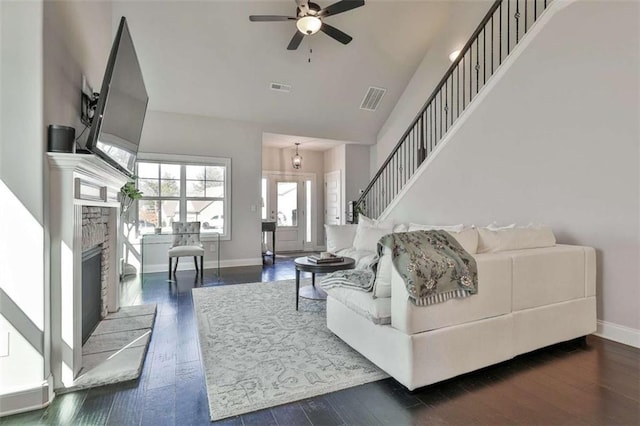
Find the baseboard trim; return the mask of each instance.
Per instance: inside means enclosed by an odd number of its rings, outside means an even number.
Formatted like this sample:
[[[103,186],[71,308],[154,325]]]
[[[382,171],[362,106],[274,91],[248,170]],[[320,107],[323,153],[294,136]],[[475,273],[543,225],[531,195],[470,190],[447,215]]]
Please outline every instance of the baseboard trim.
[[[597,330],[594,335],[610,340],[637,348],[640,348],[640,330],[639,330],[609,322],[598,320],[597,323]]]
[[[262,265],[262,257],[257,258],[220,260],[220,268],[248,266],[255,266]],[[157,264],[145,265],[144,270],[145,273],[149,273],[168,272],[168,263],[164,264]],[[195,271],[195,267],[192,259],[185,257],[178,265],[177,271]],[[205,269],[217,269],[218,265],[217,260],[205,260],[204,265]]]
[[[262,256],[257,258],[240,259],[220,260],[220,268],[230,267],[253,266],[258,266],[262,265]],[[217,267],[217,261],[211,261],[209,262],[205,261],[205,268],[209,269],[213,269]]]
[[[53,394],[50,393],[50,387],[48,382],[44,382],[42,385],[16,392],[0,395],[0,417],[2,417],[43,408],[49,405],[53,398]]]

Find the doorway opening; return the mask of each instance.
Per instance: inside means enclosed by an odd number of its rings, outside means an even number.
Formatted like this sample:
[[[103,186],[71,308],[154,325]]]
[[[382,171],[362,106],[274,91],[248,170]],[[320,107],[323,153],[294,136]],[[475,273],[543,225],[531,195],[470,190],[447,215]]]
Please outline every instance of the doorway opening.
[[[263,202],[262,215],[263,220],[276,222],[276,244],[278,252],[313,251],[317,240],[315,226],[317,205],[316,184],[315,174],[290,172],[286,173],[280,172],[264,172],[262,179],[262,198]],[[271,241],[265,241],[269,250],[272,250]]]

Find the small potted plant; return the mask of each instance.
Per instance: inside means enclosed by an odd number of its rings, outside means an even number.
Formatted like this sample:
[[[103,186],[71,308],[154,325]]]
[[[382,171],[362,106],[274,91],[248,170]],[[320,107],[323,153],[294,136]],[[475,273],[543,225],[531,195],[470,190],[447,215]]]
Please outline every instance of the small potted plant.
[[[129,209],[133,204],[133,202],[142,198],[143,194],[137,187],[136,189],[135,181],[131,180],[123,185],[120,190],[121,216],[127,213]],[[135,175],[132,179],[136,179]]]
[[[126,227],[126,235],[124,229],[121,231],[124,237],[127,241],[136,222],[130,218],[129,211],[134,202],[142,198],[143,194],[137,187],[136,189],[135,181],[136,177],[134,176],[131,181],[129,181],[122,186],[120,190],[119,200],[121,207],[120,213],[122,218],[121,226]],[[135,275],[137,271],[135,267],[127,263],[129,250],[125,248],[125,258],[121,260],[121,279],[128,275]]]

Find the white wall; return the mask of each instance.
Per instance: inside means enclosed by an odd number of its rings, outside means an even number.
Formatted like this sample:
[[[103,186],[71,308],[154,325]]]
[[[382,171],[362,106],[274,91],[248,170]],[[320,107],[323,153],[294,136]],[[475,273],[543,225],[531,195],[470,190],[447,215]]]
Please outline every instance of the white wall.
[[[391,113],[378,133],[376,149],[371,159],[372,163],[371,175],[373,176],[403,135],[426,102],[437,84],[441,80],[451,63],[448,57],[450,53],[463,47],[488,11],[494,0],[453,1],[448,12],[452,25],[446,26],[433,42]]]
[[[111,15],[109,2],[1,2],[1,88],[0,201],[0,285],[7,298],[0,301],[3,316],[0,320],[0,330],[10,329],[9,357],[0,357],[0,413],[22,409],[45,403],[48,396],[39,389],[49,376],[49,256],[47,223],[48,203],[48,168],[43,156],[46,150],[46,126],[51,123],[75,126],[79,124],[79,101],[82,72],[99,85],[111,44]],[[29,392],[7,399],[8,395],[18,390]],[[11,327],[4,319],[9,316]]]
[[[220,258],[229,266],[234,265],[261,264],[260,182],[261,178],[262,128],[253,124],[207,117],[155,111],[148,111],[143,129],[139,151],[145,153],[174,154],[231,158],[232,175],[231,180],[231,241],[221,241]],[[215,255],[207,248],[205,255],[205,262]],[[166,258],[152,260],[153,264],[166,264]],[[251,210],[252,205],[256,207],[256,211]]]
[[[311,151],[299,149],[299,153],[303,160],[301,169],[297,170],[293,168],[291,159],[295,154],[295,148],[276,148],[262,147],[262,170],[266,171],[311,173],[315,175],[316,181],[316,186],[313,190],[315,196],[316,202],[315,220],[316,224],[316,241],[311,242],[316,246],[323,246],[324,202],[323,188],[324,174],[324,154],[320,151]]]
[[[0,21],[1,40],[0,63],[2,78],[0,87],[2,124],[0,131],[2,150],[0,161],[0,303],[0,336],[10,355],[0,358],[0,397],[21,390],[39,387],[46,376],[43,349],[45,323],[44,308],[45,301],[43,177],[42,74],[42,1],[27,2],[2,2]],[[8,349],[6,345],[7,331],[9,335]],[[1,405],[0,411],[6,411]]]
[[[500,223],[546,223],[553,227],[559,242],[596,247],[598,260],[598,319],[640,331],[640,235],[639,118],[640,114],[640,4],[632,2],[579,1],[558,12],[462,125],[389,216],[396,221],[418,221],[426,223],[460,223],[483,225],[493,221]]]
[[[80,121],[80,94],[82,87],[82,74],[86,76],[94,91],[99,92],[113,39],[111,24],[111,2],[45,1],[44,6],[44,66],[44,125],[58,124],[76,127],[76,136],[78,136],[84,127]],[[82,137],[88,136],[88,129]]]
[[[342,218],[343,223],[346,223],[347,215],[347,202],[357,200],[360,196],[359,191],[368,185],[370,178],[370,165],[371,151],[376,149],[368,145],[348,144],[344,144],[331,149],[324,152],[324,161],[325,173],[339,170],[341,175],[341,206],[343,211]]]
[[[368,184],[370,179],[370,152],[372,149],[370,146],[364,145],[349,144],[345,146],[346,162],[345,193],[345,198],[347,202],[352,201],[356,201],[360,196],[360,190],[364,190]],[[348,208],[345,204],[345,210]]]

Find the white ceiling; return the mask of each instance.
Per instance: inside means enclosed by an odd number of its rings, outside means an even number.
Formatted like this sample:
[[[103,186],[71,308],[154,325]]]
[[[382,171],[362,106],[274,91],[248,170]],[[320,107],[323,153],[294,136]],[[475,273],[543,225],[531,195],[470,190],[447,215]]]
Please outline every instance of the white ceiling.
[[[248,15],[255,14],[295,15],[295,0],[277,1],[118,1],[113,3],[114,27],[122,16],[126,16],[139,58],[150,98],[149,109],[231,119],[262,124],[268,133],[311,137],[315,140],[328,139],[374,144],[376,136],[440,28],[447,24],[450,1],[398,1],[370,0],[361,8],[326,18],[326,22],[351,35],[355,39],[346,47],[322,33],[306,37],[298,51],[287,51],[286,47],[295,31],[295,22],[249,22]],[[388,89],[377,111],[371,112],[358,109],[369,86],[382,87]],[[270,81],[292,85],[291,93],[276,92],[269,89]],[[323,8],[336,1],[318,1]]]
[[[263,146],[268,148],[293,149],[296,143],[300,144],[299,149],[309,151],[323,151],[345,144],[345,141],[340,141],[329,139],[307,137],[301,136],[277,134],[265,132],[263,135]]]

